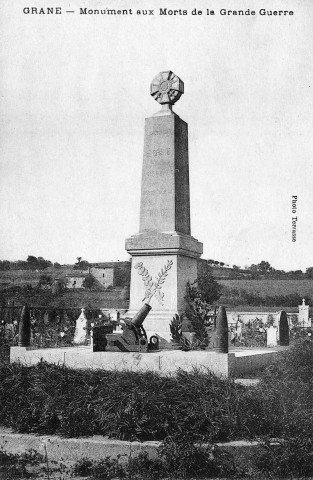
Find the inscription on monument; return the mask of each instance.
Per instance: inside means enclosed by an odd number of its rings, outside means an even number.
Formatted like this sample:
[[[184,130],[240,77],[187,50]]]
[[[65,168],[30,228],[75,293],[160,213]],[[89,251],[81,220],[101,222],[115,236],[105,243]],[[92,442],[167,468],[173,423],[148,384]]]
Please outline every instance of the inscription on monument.
[[[157,149],[153,149],[152,151],[149,151],[145,152],[145,154],[148,158],[150,157],[154,157],[154,158],[162,156],[167,156],[171,155],[171,149],[169,148],[165,148],[163,149],[161,148]]]
[[[164,217],[168,215],[169,214],[169,210],[167,209],[148,209],[147,211],[149,216],[152,217],[160,217],[158,216]]]
[[[162,189],[153,189],[149,190],[144,190],[142,193],[145,195],[154,195],[159,194],[164,195],[172,193],[172,190]]]
[[[149,136],[156,135],[154,136],[163,135],[170,135],[174,132],[170,129],[163,129],[159,128],[161,129],[153,129],[152,131],[148,131],[147,134]]]

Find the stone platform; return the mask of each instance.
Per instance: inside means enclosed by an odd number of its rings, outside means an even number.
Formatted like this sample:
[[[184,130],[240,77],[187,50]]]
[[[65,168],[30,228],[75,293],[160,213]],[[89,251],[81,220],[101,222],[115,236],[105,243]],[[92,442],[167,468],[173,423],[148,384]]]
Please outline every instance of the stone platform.
[[[11,347],[10,354],[10,362],[20,362],[26,365],[35,365],[42,360],[54,364],[65,365],[70,368],[87,369],[97,369],[140,372],[151,371],[157,372],[163,375],[172,375],[179,369],[186,371],[191,371],[195,368],[204,372],[208,370],[221,377],[244,377],[275,361],[281,349],[234,350],[226,354],[213,351],[196,351],[184,352],[180,350],[165,350],[147,353],[101,352],[93,352],[91,347],[78,347],[33,349],[26,347]]]

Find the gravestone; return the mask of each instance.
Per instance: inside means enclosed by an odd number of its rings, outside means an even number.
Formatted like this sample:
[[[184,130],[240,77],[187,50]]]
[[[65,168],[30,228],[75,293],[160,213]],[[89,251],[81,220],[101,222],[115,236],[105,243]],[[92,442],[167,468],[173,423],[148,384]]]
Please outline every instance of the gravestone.
[[[305,299],[302,300],[302,305],[299,305],[299,322],[300,326],[305,327],[310,327],[311,325],[310,321],[309,320],[309,305],[306,305],[305,303]]]
[[[282,311],[280,315],[279,328],[279,332],[280,346],[288,346],[289,344],[289,327],[288,322],[287,315],[285,311]]]
[[[266,329],[267,337],[267,347],[276,347],[277,345],[277,328],[273,326],[271,326]]]
[[[151,305],[152,309],[145,321],[144,327],[150,335],[157,334],[165,340],[170,340],[169,324],[176,313],[182,313],[186,307],[186,285],[188,281],[194,281],[197,277],[197,260],[203,252],[202,244],[191,236],[190,219],[189,170],[188,145],[188,125],[171,108],[184,92],[184,84],[171,70],[156,75],[151,84],[151,94],[162,107],[160,111],[145,120],[144,149],[141,188],[140,219],[139,232],[126,240],[126,249],[132,258],[129,311],[126,316],[133,317],[145,301]]]
[[[80,315],[76,321],[76,326],[74,335],[74,339],[73,343],[77,345],[81,345],[86,343],[87,337],[87,319],[85,315],[84,308],[82,308],[81,311]]]

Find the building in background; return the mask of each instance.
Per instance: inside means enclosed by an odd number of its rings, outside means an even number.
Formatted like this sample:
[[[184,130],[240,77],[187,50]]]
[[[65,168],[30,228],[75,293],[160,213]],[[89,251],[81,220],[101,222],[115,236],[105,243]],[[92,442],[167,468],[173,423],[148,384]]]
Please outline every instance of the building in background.
[[[104,288],[113,287],[128,287],[130,283],[130,273],[131,265],[129,261],[124,261],[120,262],[105,262],[94,264],[90,268],[90,273]]]

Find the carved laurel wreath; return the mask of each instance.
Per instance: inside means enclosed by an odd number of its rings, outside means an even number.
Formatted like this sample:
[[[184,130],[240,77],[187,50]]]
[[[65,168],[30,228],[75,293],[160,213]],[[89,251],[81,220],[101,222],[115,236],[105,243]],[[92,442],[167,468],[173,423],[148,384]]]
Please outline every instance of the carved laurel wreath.
[[[144,266],[142,262],[138,262],[135,266],[136,269],[138,269],[138,273],[142,276],[142,279],[146,288],[145,295],[143,299],[146,303],[150,302],[154,295],[161,305],[163,305],[164,296],[164,292],[161,291],[163,285],[166,279],[166,277],[173,264],[173,260],[168,260],[167,263],[161,270],[155,278],[154,282],[152,278],[148,271]]]

